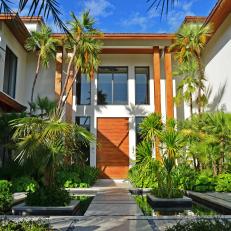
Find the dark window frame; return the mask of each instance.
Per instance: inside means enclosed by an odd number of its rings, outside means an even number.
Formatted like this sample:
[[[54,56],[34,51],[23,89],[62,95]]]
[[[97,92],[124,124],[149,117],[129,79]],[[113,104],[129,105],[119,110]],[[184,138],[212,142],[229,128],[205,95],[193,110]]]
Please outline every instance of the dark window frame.
[[[135,105],[150,105],[150,66],[135,66]],[[146,68],[148,69],[147,84],[146,88],[147,92],[147,103],[141,103],[141,104],[136,102],[136,69],[139,68]]]
[[[121,106],[128,105],[129,93],[129,86],[128,82],[129,78],[129,67],[127,66],[101,66],[98,68],[97,77],[97,105],[101,106],[106,105],[112,105]],[[98,102],[98,95],[99,83],[98,81],[99,77],[99,73],[100,75],[99,70],[101,68],[106,68],[110,69],[117,68],[126,68],[127,72],[127,96],[126,103],[124,104],[120,104],[114,103],[114,74],[116,73],[112,72],[111,75],[112,73],[112,103],[110,104],[102,104]]]
[[[79,77],[77,73],[76,84],[76,105],[79,106],[87,106],[91,105],[92,99],[92,92],[91,79],[90,82],[90,102],[87,104],[85,104],[81,103],[81,98],[78,100],[80,100],[80,104],[78,101],[77,94],[78,85],[81,89],[81,82],[82,81],[78,82],[78,77]],[[82,77],[82,74],[80,74],[80,81]]]
[[[7,46],[6,45],[5,60],[4,68],[3,85],[3,91],[10,96],[10,97],[15,98],[16,94],[16,85],[17,81],[18,65],[18,58],[14,52]],[[7,71],[9,72],[6,74],[10,74],[10,73],[12,70],[11,63],[10,65],[8,69],[8,70],[7,69],[6,67],[7,63],[6,65],[7,53],[8,55],[7,51],[8,53],[9,51],[9,55],[15,58],[16,63],[16,67],[14,71],[15,71],[13,79],[13,90],[9,88],[11,87],[10,86],[9,81],[6,87],[5,85],[6,71]],[[13,91],[13,93],[11,96],[11,90]],[[12,79],[10,80],[11,82],[12,80]],[[8,87],[7,88],[7,89],[4,88]],[[11,76],[12,78],[12,75]],[[9,76],[8,77],[9,79]]]

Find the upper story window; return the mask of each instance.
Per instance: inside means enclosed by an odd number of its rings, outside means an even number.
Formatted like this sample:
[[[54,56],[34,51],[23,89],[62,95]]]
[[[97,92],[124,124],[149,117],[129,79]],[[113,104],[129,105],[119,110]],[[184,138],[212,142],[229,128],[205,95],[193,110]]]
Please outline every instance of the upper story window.
[[[135,70],[135,101],[136,105],[142,105],[149,104],[149,67],[136,67]]]
[[[15,98],[16,79],[17,71],[17,58],[13,52],[7,47],[6,48],[5,63],[4,76],[3,91],[13,98]]]
[[[98,71],[97,88],[97,101],[98,105],[105,105],[109,104],[120,105],[124,105],[128,104],[128,68],[126,67],[100,67]]]
[[[80,75],[80,73],[77,77],[76,94],[76,103],[79,105],[90,105],[91,103],[91,81],[89,77],[85,74]]]

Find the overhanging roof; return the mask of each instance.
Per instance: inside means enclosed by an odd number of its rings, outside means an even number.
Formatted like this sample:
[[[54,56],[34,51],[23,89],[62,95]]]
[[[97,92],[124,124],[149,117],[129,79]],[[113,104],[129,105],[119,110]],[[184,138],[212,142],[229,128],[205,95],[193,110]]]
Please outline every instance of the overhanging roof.
[[[11,112],[21,112],[26,110],[26,107],[19,103],[14,99],[10,97],[10,96],[5,93],[1,91],[0,92],[0,106],[4,111]]]

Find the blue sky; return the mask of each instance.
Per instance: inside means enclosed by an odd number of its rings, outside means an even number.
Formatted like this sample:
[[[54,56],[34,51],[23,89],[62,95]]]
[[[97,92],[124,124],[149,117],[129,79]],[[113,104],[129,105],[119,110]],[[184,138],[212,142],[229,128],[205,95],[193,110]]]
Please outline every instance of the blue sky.
[[[60,0],[61,6],[61,10],[63,13],[63,17],[66,21],[69,17],[69,12],[72,11],[77,15],[80,15],[80,12],[89,9],[91,13],[95,18],[97,23],[97,27],[104,32],[147,32],[154,33],[175,32],[178,28],[186,15],[195,16],[207,16],[211,10],[214,6],[217,0],[178,0],[178,3],[173,10],[170,11],[167,18],[164,15],[161,20],[159,12],[154,9],[148,10],[150,4],[147,3],[147,0]]]

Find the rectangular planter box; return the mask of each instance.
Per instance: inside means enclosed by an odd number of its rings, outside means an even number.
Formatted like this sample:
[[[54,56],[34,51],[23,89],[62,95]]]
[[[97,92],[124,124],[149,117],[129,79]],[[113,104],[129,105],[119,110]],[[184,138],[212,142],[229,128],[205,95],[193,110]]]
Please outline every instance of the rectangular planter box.
[[[37,206],[28,206],[24,204],[26,203],[22,203],[12,207],[12,214],[15,215],[65,215],[73,215],[79,208],[79,204],[80,202],[76,200],[72,200],[68,206],[53,206],[49,207]]]
[[[150,194],[147,195],[147,200],[149,204],[150,204],[153,209],[162,208],[172,208],[176,209],[183,208],[191,208],[192,206],[192,199],[184,196],[183,198],[176,198],[172,199],[162,198],[158,198]]]

